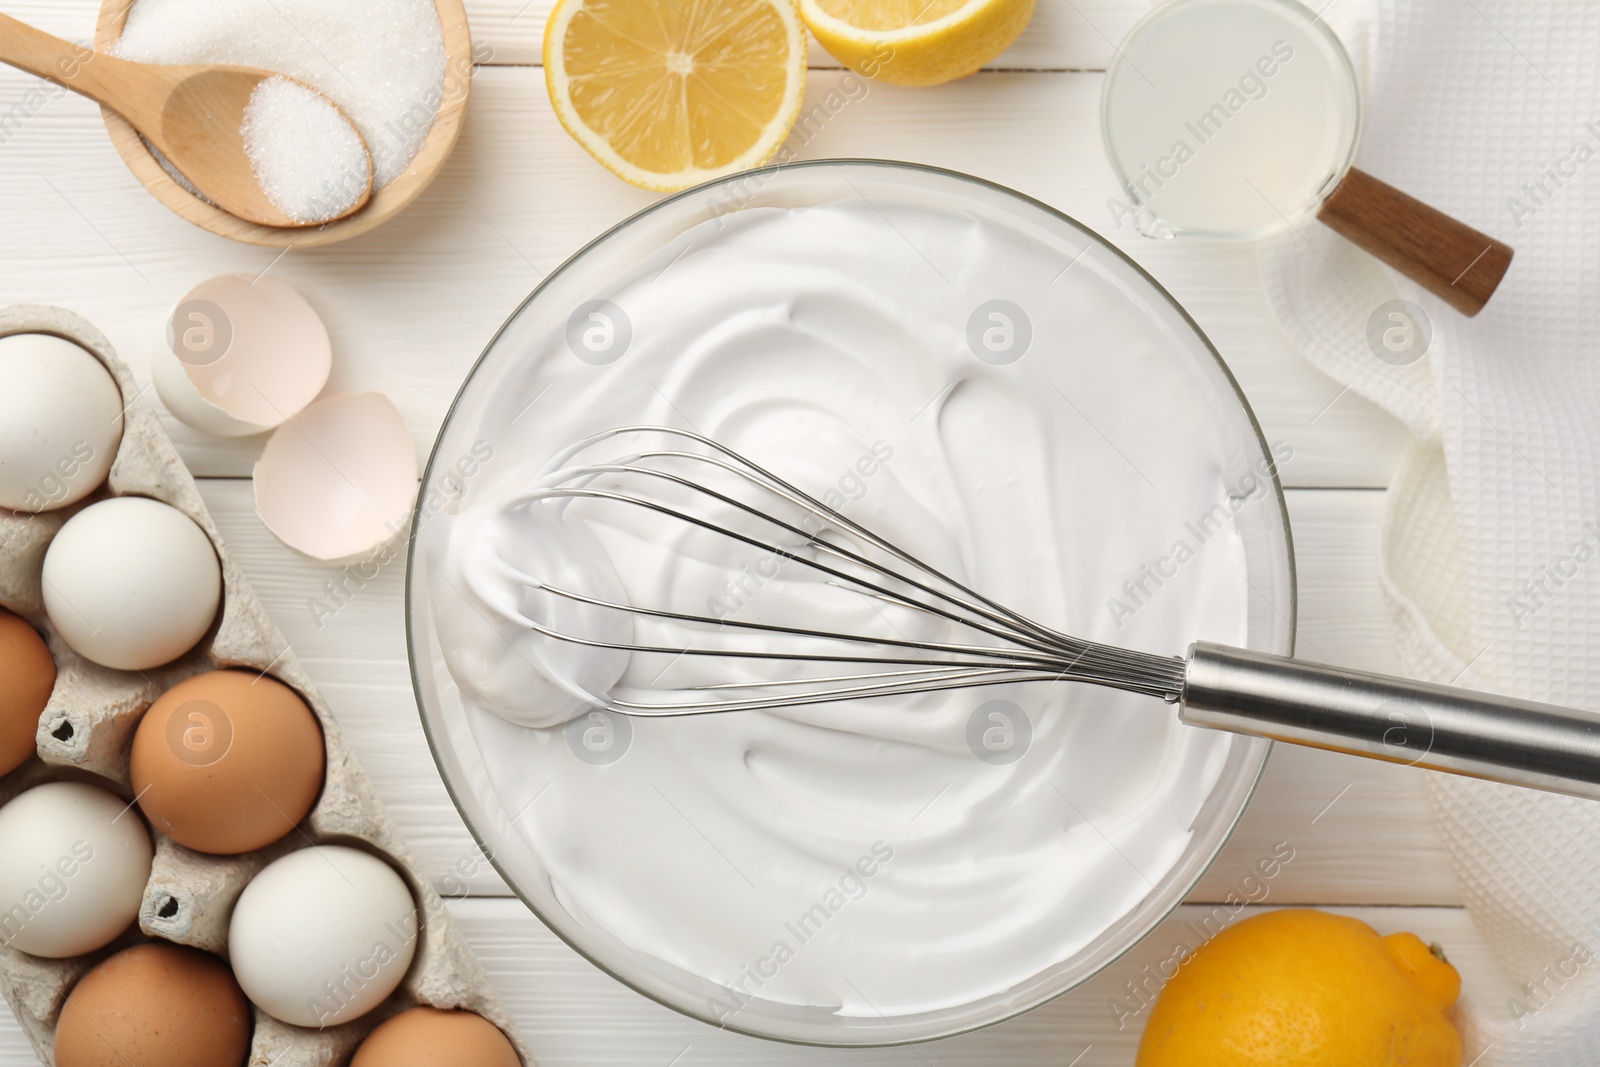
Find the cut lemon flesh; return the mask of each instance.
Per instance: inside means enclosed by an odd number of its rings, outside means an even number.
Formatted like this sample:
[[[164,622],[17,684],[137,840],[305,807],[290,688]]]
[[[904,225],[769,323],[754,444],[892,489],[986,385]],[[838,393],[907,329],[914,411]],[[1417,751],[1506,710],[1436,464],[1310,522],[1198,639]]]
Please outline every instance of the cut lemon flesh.
[[[547,23],[544,45],[545,81],[562,126],[596,159],[629,182],[651,189],[673,190],[766,162],[782,144],[799,110],[805,79],[805,37],[795,0],[560,0]]]
[[[803,19],[829,53],[856,71],[892,83],[906,85],[934,85],[973,73],[1008,48],[1030,22],[1036,0],[800,0]]]

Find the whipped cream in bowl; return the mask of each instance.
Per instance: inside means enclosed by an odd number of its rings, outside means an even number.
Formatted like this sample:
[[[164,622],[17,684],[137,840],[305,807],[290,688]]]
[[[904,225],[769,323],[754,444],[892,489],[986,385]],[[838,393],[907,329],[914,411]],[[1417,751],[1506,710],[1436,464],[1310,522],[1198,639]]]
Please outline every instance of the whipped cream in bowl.
[[[1193,887],[1238,821],[1267,755],[1267,742],[1183,726],[1161,701],[1072,683],[1028,683],[682,718],[628,718],[593,706],[610,687],[708,686],[742,678],[739,664],[569,654],[517,620],[537,612],[556,629],[623,624],[551,615],[582,608],[530,599],[528,574],[617,603],[682,603],[719,618],[777,619],[823,631],[883,632],[873,607],[755,552],[746,560],[704,552],[670,525],[625,518],[575,534],[524,500],[575,442],[623,425],[679,426],[724,443],[984,595],[1040,623],[1080,637],[1178,656],[1197,638],[1289,653],[1295,612],[1292,552],[1274,456],[1216,351],[1163,289],[1100,237],[1042,204],[973,178],[909,165],[859,161],[791,165],[733,177],[667,199],[596,240],[549,278],[510,319],[470,375],[441,432],[425,480],[409,555],[408,627],[418,704],[442,775],[469,826],[510,886],[574,949],[644,995],[723,1028],[781,1040],[838,1046],[896,1044],[950,1035],[1008,1018],[1081,984],[1148,933]]]

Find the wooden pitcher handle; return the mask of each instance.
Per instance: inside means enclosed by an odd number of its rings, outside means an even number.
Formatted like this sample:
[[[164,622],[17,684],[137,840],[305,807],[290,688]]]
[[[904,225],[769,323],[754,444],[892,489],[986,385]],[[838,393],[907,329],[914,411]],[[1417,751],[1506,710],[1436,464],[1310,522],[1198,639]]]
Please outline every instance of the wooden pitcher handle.
[[[1319,220],[1466,315],[1477,315],[1493,294],[1513,259],[1513,249],[1358,169],[1352,168],[1317,212]]]

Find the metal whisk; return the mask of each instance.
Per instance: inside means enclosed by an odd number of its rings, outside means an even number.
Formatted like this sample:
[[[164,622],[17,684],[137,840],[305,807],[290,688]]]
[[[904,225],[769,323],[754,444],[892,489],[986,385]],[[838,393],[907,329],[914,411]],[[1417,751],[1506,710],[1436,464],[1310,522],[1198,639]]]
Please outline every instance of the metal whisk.
[[[510,511],[573,507],[621,509],[643,539],[658,545],[671,539],[717,566],[751,552],[775,574],[794,566],[816,593],[872,607],[873,631],[858,633],[744,619],[729,611],[632,604],[590,551],[582,579],[558,581],[502,562],[501,575],[525,589],[516,622],[550,641],[607,656],[653,656],[720,660],[728,678],[685,687],[589,689],[593,702],[629,716],[673,716],[758,710],[1022,682],[1075,681],[1150,696],[1175,705],[1186,723],[1600,799],[1600,716],[1545,704],[1320,665],[1203,642],[1192,645],[1186,658],[1151,655],[1074,637],[1034,622],[951,577],[739,453],[698,433],[662,426],[627,426],[592,436],[563,451],[533,488],[507,506]],[[584,461],[599,444],[619,439],[628,452],[619,459]],[[783,669],[777,676],[740,677],[735,662]]]

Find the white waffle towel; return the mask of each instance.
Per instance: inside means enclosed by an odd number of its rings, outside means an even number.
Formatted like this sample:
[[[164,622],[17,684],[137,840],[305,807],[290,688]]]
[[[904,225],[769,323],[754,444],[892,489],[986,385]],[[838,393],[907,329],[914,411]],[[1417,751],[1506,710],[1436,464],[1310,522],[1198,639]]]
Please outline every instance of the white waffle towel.
[[[1417,439],[1393,481],[1384,536],[1383,579],[1404,667],[1413,675],[1600,711],[1600,4],[1589,0],[1333,0],[1323,15],[1350,49],[1360,71],[1368,114],[1357,166],[1516,247],[1516,258],[1497,295],[1476,319],[1466,319],[1313,222],[1260,248],[1261,271],[1281,324],[1315,364],[1404,420]],[[1462,1019],[1474,1067],[1600,1065],[1600,804],[1431,774],[1430,788],[1471,917],[1510,978],[1505,988],[1465,990]],[[1422,361],[1399,367],[1377,357],[1367,339],[1368,320],[1385,301],[1410,299],[1427,311],[1434,337]]]

